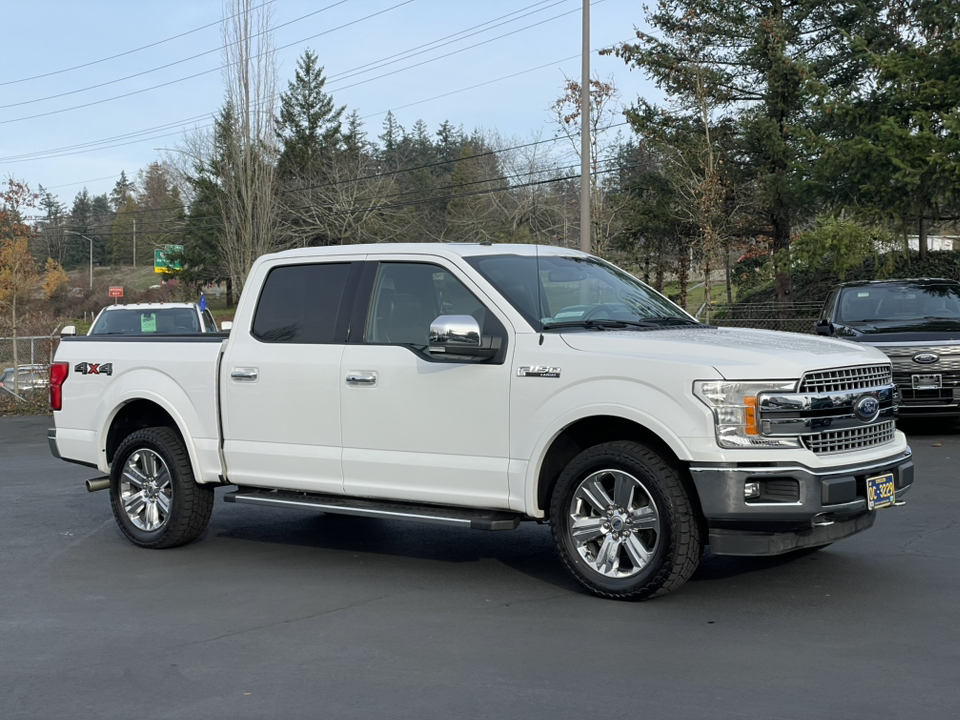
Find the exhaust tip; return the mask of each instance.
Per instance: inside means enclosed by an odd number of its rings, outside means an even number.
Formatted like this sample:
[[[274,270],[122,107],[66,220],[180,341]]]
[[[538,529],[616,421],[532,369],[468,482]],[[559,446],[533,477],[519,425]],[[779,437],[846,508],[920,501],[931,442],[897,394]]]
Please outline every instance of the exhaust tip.
[[[94,492],[107,489],[110,487],[110,477],[103,477],[88,480],[85,482],[86,488],[88,492]]]

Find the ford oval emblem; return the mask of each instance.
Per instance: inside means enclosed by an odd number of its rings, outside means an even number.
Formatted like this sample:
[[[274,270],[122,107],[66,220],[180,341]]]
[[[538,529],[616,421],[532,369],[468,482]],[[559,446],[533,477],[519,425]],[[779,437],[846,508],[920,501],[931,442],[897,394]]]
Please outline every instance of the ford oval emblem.
[[[937,362],[940,358],[939,354],[926,352],[927,353],[919,353],[913,356],[913,362],[920,364],[931,364]]]
[[[854,412],[858,419],[864,422],[869,422],[875,419],[879,413],[880,408],[880,404],[876,397],[869,395],[864,395],[857,400],[854,406]]]

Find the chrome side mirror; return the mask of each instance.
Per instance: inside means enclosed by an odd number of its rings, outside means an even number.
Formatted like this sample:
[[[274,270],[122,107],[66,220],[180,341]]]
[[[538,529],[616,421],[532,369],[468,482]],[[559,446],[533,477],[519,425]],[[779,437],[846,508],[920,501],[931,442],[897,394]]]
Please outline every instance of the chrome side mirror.
[[[469,315],[444,315],[438,317],[431,323],[428,338],[430,353],[444,353],[448,352],[455,354],[466,349],[480,348],[481,340],[479,323],[475,318]]]
[[[63,327],[60,333],[61,337],[77,336],[77,329],[75,325],[68,325]]]

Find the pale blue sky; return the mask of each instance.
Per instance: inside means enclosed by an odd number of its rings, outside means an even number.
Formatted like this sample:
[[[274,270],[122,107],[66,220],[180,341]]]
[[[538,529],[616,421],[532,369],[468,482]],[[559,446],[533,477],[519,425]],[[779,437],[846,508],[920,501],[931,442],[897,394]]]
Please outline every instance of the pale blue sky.
[[[109,191],[123,169],[129,177],[162,154],[154,148],[175,146],[186,128],[207,124],[224,96],[219,66],[221,0],[124,0],[6,2],[3,12],[5,62],[0,67],[0,177],[25,180],[35,189],[41,183],[68,205],[85,185],[93,195]],[[580,78],[580,0],[407,0],[273,0],[272,5],[280,89],[292,78],[297,59],[307,46],[318,54],[335,101],[359,112],[371,137],[378,135],[387,109],[408,129],[421,117],[433,133],[445,118],[468,131],[481,126],[524,141],[539,131],[547,138],[555,132],[547,106],[560,95],[565,76]],[[633,38],[633,26],[643,24],[642,3],[635,0],[595,0],[590,11],[593,49]],[[645,78],[617,58],[592,56],[593,74],[615,79],[623,105],[655,92]],[[358,68],[464,31],[473,35],[406,59],[347,78]],[[185,33],[182,37],[102,62],[96,61]],[[95,63],[69,72],[56,72],[86,63]]]

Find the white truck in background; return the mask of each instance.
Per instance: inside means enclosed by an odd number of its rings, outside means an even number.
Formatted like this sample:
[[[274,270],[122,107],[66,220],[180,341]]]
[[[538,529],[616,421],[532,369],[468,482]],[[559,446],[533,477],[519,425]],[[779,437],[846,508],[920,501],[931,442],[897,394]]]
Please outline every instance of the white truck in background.
[[[871,527],[880,508],[898,504],[913,482],[911,451],[897,426],[890,361],[876,349],[833,339],[704,325],[633,277],[600,259],[562,248],[487,244],[417,244],[304,248],[261,257],[251,269],[230,334],[64,337],[50,373],[55,422],[48,439],[56,456],[96,468],[109,477],[87,482],[90,489],[109,489],[113,512],[124,535],[141,547],[165,549],[200,537],[210,518],[216,485],[235,485],[226,501],[501,530],[513,529],[522,521],[548,522],[564,566],[591,592],[611,598],[646,598],[675,590],[692,575],[707,545],[715,555],[768,555],[819,547]]]
[[[220,331],[212,314],[204,301],[202,303],[180,302],[136,303],[108,305],[99,312],[89,328],[87,335],[95,336],[108,335],[133,335],[215,333]],[[77,328],[73,324],[62,328],[61,337],[77,336]],[[229,322],[224,322],[222,330],[227,332],[233,324]]]

